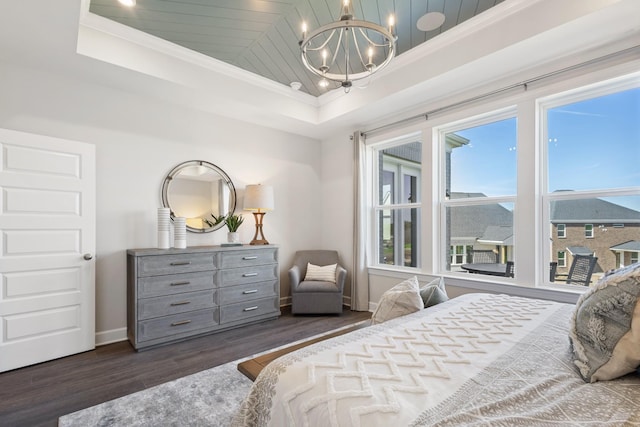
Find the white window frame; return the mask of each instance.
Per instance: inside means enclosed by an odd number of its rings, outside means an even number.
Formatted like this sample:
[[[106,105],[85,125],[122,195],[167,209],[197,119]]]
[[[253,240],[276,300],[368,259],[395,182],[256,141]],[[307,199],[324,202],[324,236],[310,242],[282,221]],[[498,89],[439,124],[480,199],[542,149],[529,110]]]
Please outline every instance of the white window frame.
[[[557,234],[557,238],[562,239],[562,238],[566,238],[566,224],[562,223],[564,224],[557,224],[556,226]],[[561,231],[562,228],[562,233]]]
[[[593,224],[584,224],[584,237],[587,238],[594,238],[594,228]]]
[[[584,291],[573,286],[549,282],[548,270],[551,257],[549,210],[543,208],[555,199],[566,198],[637,196],[640,192],[638,187],[588,192],[572,192],[568,194],[548,194],[546,182],[547,171],[546,160],[547,139],[542,108],[561,98],[563,103],[567,103],[566,94],[574,93],[586,98],[640,86],[640,60],[618,61],[608,68],[589,67],[555,78],[527,85],[527,90],[522,92],[513,91],[429,116],[426,121],[366,135],[365,144],[369,147],[403,137],[411,133],[418,134],[423,144],[423,173],[421,245],[421,267],[417,273],[429,276],[438,275],[447,276],[448,283],[482,291],[509,292],[519,295],[557,297],[566,302],[575,301],[569,295]],[[518,265],[518,276],[515,281],[500,284],[500,280],[489,276],[456,274],[444,270],[442,253],[446,250],[442,225],[444,221],[439,198],[444,198],[443,190],[445,170],[441,167],[441,156],[437,128],[461,121],[469,123],[468,119],[509,107],[515,105],[518,124],[517,177],[516,208],[514,212],[514,233],[522,244],[515,246],[513,258],[530,260]],[[371,273],[391,277],[404,277],[393,272],[398,267],[373,265],[373,261],[377,262],[376,245],[378,240],[376,222],[371,220],[370,227],[372,240],[367,242]],[[376,176],[367,185],[370,197],[377,182]],[[532,291],[523,288],[540,288]],[[521,288],[509,291],[510,287]],[[378,171],[373,167],[374,175]],[[507,202],[516,202],[510,198]]]
[[[567,267],[567,256],[566,251],[559,251],[557,255],[558,262],[557,266],[560,267]],[[562,257],[559,255],[562,254]]]
[[[377,192],[379,188],[381,178],[378,173],[380,169],[379,160],[379,153],[386,149],[414,142],[422,143],[420,134],[411,133],[398,138],[370,145],[368,149],[372,151],[370,167],[372,171],[372,195],[373,205],[371,222],[373,229],[372,234],[374,238],[370,246],[373,256],[371,266],[380,268],[403,269],[413,271],[420,270],[422,255],[422,239],[419,237],[413,243],[412,250],[416,251],[417,267],[405,266],[403,261],[404,245],[404,229],[396,230],[396,235],[401,238],[394,239],[394,264],[388,264],[380,263],[379,243],[381,239],[379,221],[381,211],[388,210],[392,211],[394,223],[401,224],[402,211],[406,209],[417,209],[418,214],[415,226],[418,236],[422,235],[422,202],[408,203],[391,203],[387,205],[381,204]],[[394,194],[403,194],[404,183],[403,178],[404,172],[409,171],[417,177],[417,199],[422,200],[423,173],[422,168],[423,162],[420,168],[410,162],[399,159],[394,159],[394,163],[398,166],[392,169],[395,175],[394,184]],[[383,165],[382,170],[392,171]]]
[[[456,274],[447,268],[447,262],[451,262],[450,246],[456,246],[447,241],[446,232],[447,228],[446,219],[446,209],[464,206],[509,203],[514,205],[514,222],[515,218],[517,191],[515,195],[493,196],[457,199],[446,198],[447,193],[446,164],[446,135],[452,133],[469,128],[481,126],[508,119],[517,118],[517,109],[514,105],[498,109],[454,122],[441,126],[434,127],[439,149],[438,163],[440,167],[439,186],[436,202],[439,207],[440,229],[439,239],[440,245],[440,255],[445,253],[449,256],[438,256],[438,269],[441,274]],[[516,240],[514,223],[514,241]],[[457,264],[450,264],[452,266]]]

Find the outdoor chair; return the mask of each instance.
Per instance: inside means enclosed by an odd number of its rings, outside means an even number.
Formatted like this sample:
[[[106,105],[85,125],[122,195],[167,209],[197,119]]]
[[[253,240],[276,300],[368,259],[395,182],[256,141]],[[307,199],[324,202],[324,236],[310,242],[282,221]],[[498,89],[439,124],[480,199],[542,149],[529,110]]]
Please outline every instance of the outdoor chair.
[[[572,262],[566,281],[567,284],[579,284],[585,286],[589,286],[591,281],[591,277],[598,259],[599,258],[588,255],[575,255]]]
[[[550,275],[550,282],[554,282],[555,281],[558,263],[554,261],[550,262],[550,271],[549,269]]]
[[[565,275],[561,274],[551,276],[552,282],[559,280],[572,284],[576,285],[589,286],[591,283],[591,277],[598,261],[598,258],[591,255],[574,255],[569,270],[569,274]]]
[[[505,277],[509,277],[513,278],[514,276],[514,267],[515,269],[514,262],[512,261],[507,261],[506,266]]]

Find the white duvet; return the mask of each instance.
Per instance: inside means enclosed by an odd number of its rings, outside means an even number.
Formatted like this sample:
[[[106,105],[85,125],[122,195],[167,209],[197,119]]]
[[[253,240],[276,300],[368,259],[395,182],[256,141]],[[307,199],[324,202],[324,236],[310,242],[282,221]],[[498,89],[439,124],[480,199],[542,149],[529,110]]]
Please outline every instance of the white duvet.
[[[529,409],[517,409],[533,400],[530,395],[520,396],[522,391],[510,384],[526,374],[527,368],[534,382],[539,381],[532,371],[538,368],[517,362],[527,359],[527,350],[539,331],[554,331],[549,340],[564,347],[559,352],[566,352],[566,343],[557,343],[560,332],[553,326],[552,317],[566,319],[570,308],[564,304],[498,295],[475,294],[463,296],[420,312],[312,345],[274,361],[260,374],[234,423],[239,426],[343,426],[466,425],[513,418],[513,411],[527,413]],[[557,417],[576,420],[559,407],[542,409],[542,420],[558,422]],[[506,368],[513,360],[525,372],[519,375]],[[511,400],[515,407],[504,411],[499,403]],[[491,393],[495,393],[493,401],[498,403],[495,408],[485,400]],[[577,378],[574,370],[566,365],[570,380]],[[543,349],[547,357],[556,353],[549,349]],[[545,399],[541,399],[540,407],[549,406]],[[640,392],[636,381],[634,392]]]

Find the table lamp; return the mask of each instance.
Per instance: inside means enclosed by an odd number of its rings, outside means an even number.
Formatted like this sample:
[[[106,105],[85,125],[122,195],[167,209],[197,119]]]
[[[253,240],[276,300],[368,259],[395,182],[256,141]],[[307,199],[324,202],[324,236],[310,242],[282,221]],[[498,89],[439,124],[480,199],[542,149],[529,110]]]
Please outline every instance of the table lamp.
[[[274,199],[273,188],[270,186],[259,185],[247,185],[245,189],[244,200],[244,210],[252,211],[255,219],[256,227],[255,235],[249,245],[265,245],[270,243],[265,238],[262,230],[263,224],[263,218],[266,212],[264,211],[273,210],[274,208]]]

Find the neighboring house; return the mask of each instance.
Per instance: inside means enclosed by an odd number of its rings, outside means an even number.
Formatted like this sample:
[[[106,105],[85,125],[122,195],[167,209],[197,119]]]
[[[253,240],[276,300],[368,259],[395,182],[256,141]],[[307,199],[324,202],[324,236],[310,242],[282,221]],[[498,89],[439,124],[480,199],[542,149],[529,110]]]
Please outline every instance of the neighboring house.
[[[598,198],[588,199],[555,201],[551,205],[551,261],[558,262],[557,274],[567,274],[574,256],[579,254],[597,256],[598,260],[594,273],[601,273],[638,262],[640,255],[640,212]],[[500,262],[512,261],[513,241],[513,220],[511,211],[498,204],[457,207],[451,214],[451,266],[463,264],[469,261],[465,255],[472,249],[491,249],[498,253]],[[482,193],[452,193],[451,198],[484,197]]]
[[[636,262],[640,251],[640,212],[597,198],[590,199],[568,200],[552,202],[550,215],[552,228],[551,233],[551,245],[552,261],[558,261],[558,273],[567,273],[574,256],[578,254],[594,255],[599,258],[595,272],[600,273]]]

